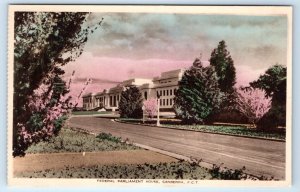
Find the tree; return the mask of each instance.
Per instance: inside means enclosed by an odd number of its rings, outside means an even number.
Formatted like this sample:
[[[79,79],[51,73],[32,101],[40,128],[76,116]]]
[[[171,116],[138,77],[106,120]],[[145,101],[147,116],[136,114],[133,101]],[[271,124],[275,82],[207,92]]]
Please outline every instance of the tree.
[[[258,78],[258,80],[251,82],[250,85],[251,87],[260,89],[265,91],[266,97],[271,98],[272,102],[271,104],[271,108],[267,114],[258,122],[258,128],[266,130],[273,129],[280,125],[285,126],[286,118],[286,79],[287,71],[286,67],[279,65],[275,65],[267,69],[265,73]]]
[[[271,67],[262,75],[257,80],[250,83],[250,86],[254,88],[258,88],[263,90],[266,92],[266,96],[272,98],[272,103],[274,99],[277,102],[281,103],[285,103],[286,101],[286,75],[287,71],[286,67],[284,67],[280,65],[275,65]]]
[[[145,110],[145,112],[148,116],[149,117],[153,118],[157,113],[158,109],[157,102],[157,100],[153,98],[151,98],[149,99],[144,101],[143,105],[145,109],[144,112]]]
[[[237,108],[239,112],[246,116],[252,124],[256,127],[257,122],[262,118],[264,114],[266,114],[269,110],[271,106],[271,99],[266,97],[265,98],[265,93],[263,90],[247,88],[248,89],[240,89],[237,91],[238,95],[237,102]]]
[[[236,83],[236,71],[234,65],[233,59],[231,57],[230,53],[227,49],[227,47],[224,40],[222,40],[221,42],[220,40],[218,47],[213,50],[211,54],[210,63],[211,66],[214,66],[218,79],[218,82],[220,90],[225,93],[231,93],[234,91],[233,88]]]
[[[61,67],[80,56],[83,50],[83,47],[91,30],[82,28],[82,25],[86,19],[89,13],[53,12],[15,12],[14,19],[15,19],[14,28],[14,80],[13,127],[13,156],[25,155],[25,151],[32,143],[47,139],[54,134],[57,134],[63,123],[64,116],[68,111],[70,98],[66,95],[70,89],[62,79],[64,72]]]
[[[179,82],[179,87],[175,94],[174,104],[174,108],[177,116],[182,119],[186,123],[204,123],[208,118],[211,115],[218,109],[222,100],[223,95],[220,90],[218,86],[217,76],[213,66],[203,67],[201,60],[197,58],[190,69],[186,70],[182,78]]]
[[[142,95],[139,90],[136,86],[128,86],[124,88],[126,90],[122,91],[120,100],[119,107],[120,116],[124,118],[141,118],[143,114],[142,108],[143,104],[143,100]]]

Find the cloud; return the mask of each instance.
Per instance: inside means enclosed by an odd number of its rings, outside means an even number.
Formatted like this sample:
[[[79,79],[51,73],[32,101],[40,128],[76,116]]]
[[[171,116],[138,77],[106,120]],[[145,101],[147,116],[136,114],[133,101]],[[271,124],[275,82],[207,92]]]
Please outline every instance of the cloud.
[[[286,65],[287,57],[287,18],[283,16],[252,16],[218,15],[174,14],[119,13],[93,13],[88,17],[87,25],[93,26],[104,18],[102,25],[90,36],[82,54],[76,61],[65,66],[67,78],[75,68],[75,72],[76,79],[74,83],[74,90],[79,91],[86,79],[90,78],[94,79],[93,83],[88,87],[86,91],[97,92],[109,88],[115,83],[134,77],[150,78],[160,75],[161,72],[179,68],[185,68],[190,66],[194,60],[201,52],[203,60],[209,60],[212,50],[217,47],[220,40],[225,40],[227,47],[234,61],[234,64],[237,70],[237,81],[239,85],[244,85],[254,80],[268,68],[277,63]]]
[[[263,68],[278,63],[286,65],[287,23],[286,17],[282,16],[245,16],[223,15],[163,14],[127,13],[94,13],[89,19],[89,23],[96,23],[99,19],[104,18],[103,27],[98,29],[90,38],[86,46],[86,51],[91,52],[94,57],[110,57],[127,58],[135,60],[142,60],[155,58],[171,60],[190,60],[202,53],[205,59],[209,58],[212,50],[217,46],[219,41],[225,40],[231,53],[236,65],[249,65],[255,68]],[[266,62],[264,60],[267,55]]]

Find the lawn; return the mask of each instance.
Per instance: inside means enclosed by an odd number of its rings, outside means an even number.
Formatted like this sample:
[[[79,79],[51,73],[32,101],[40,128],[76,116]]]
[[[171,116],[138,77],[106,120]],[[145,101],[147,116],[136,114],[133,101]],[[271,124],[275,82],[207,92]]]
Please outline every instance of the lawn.
[[[275,132],[265,132],[252,128],[248,128],[245,126],[239,126],[233,125],[235,126],[227,125],[183,125],[180,120],[161,119],[163,120],[160,121],[161,125],[161,126],[171,128],[180,129],[193,130],[205,132],[216,133],[235,135],[240,135],[244,136],[255,137],[271,139],[285,140],[285,129],[277,129],[281,131]],[[142,119],[130,119],[120,118],[119,120],[122,122],[130,122],[132,123],[143,124]],[[150,120],[144,122],[145,125],[156,125],[156,120],[148,121]]]
[[[27,149],[26,153],[46,153],[69,152],[81,152],[104,151],[127,150],[141,149],[130,144],[126,144],[125,142],[121,141],[121,138],[118,138],[106,133],[102,133],[96,136],[91,134],[79,131],[66,128],[63,128],[60,132],[58,136],[52,137],[49,141],[45,141],[32,145]]]
[[[212,175],[208,169],[200,167],[199,165],[186,162],[182,160],[182,162],[163,163],[153,164],[142,164],[134,165],[136,164],[126,165],[99,165],[91,167],[66,167],[65,169],[57,170],[48,170],[42,171],[28,172],[18,173],[17,177],[44,178],[96,178],[119,179],[183,179],[195,179],[199,180],[204,179],[212,179]]]

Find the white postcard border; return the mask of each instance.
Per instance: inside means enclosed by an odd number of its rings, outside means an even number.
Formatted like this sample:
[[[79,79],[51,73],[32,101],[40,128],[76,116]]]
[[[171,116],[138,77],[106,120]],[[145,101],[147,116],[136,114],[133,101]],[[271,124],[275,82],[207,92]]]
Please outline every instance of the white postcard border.
[[[144,180],[140,183],[130,182],[129,178],[127,183],[118,182],[119,179],[114,179],[114,186],[122,187],[135,185],[138,186],[176,186],[188,185],[195,186],[213,186],[248,187],[283,187],[291,186],[292,182],[292,23],[292,6],[179,6],[157,5],[147,5],[143,6],[133,5],[50,5],[10,5],[8,16],[8,66],[7,70],[8,78],[8,91],[7,96],[8,100],[7,109],[7,158],[7,174],[8,184],[11,186],[34,187],[41,187],[55,185],[55,186],[70,187],[70,186],[87,187],[112,186],[112,183],[101,182],[102,179],[40,179],[14,178],[13,173],[12,140],[13,102],[13,67],[14,33],[14,12],[19,11],[43,11],[47,12],[51,11],[60,12],[109,12],[107,13],[116,12],[145,13],[167,13],[190,14],[209,14],[242,15],[258,15],[262,16],[273,15],[286,15],[288,20],[287,71],[287,97],[286,152],[286,180],[282,181],[231,181],[209,180],[197,180],[197,183],[190,183],[190,180],[183,180],[182,184],[167,183],[166,180],[159,180],[159,184],[154,184],[148,183]]]

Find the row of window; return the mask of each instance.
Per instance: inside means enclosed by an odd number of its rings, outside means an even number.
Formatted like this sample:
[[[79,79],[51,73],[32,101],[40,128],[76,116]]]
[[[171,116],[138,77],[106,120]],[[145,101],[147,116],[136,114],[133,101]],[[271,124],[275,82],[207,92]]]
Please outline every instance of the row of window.
[[[157,91],[157,96],[159,94],[161,96],[171,96],[176,93],[176,88],[172,89],[170,89]]]
[[[170,106],[168,105],[172,106],[173,104],[173,100],[175,100],[171,98],[169,99],[160,99],[160,106]]]
[[[160,81],[161,84],[166,83],[170,83],[172,81],[170,80],[166,81]]]
[[[173,104],[173,100],[175,99],[171,98],[169,99],[160,99],[160,106],[172,106]],[[118,102],[120,101],[116,99],[119,99],[119,95],[115,96],[117,95],[114,96],[110,96],[110,101],[109,99],[110,103],[109,101],[111,107],[117,107],[117,102]],[[104,102],[99,103],[100,106],[103,106],[103,103],[105,106],[105,98],[104,101]],[[88,107],[91,105],[87,104],[84,104],[84,107]],[[99,98],[101,99],[96,99],[98,100],[102,100],[104,99]]]
[[[157,91],[157,95],[159,94],[161,96],[173,96],[176,92],[177,89],[175,88],[173,89],[169,89],[161,90]],[[113,107],[117,107],[118,103],[120,99],[120,95],[110,95],[109,98],[109,106]],[[160,101],[160,105],[162,106],[166,106],[173,105],[173,99],[161,99]],[[97,103],[102,104],[102,102],[105,106],[106,101],[105,97],[99,97],[101,98],[96,98]],[[86,98],[88,99],[84,99],[84,103],[85,102],[91,103],[91,98]],[[148,94],[145,90],[144,95],[144,99],[147,100],[148,96]]]

